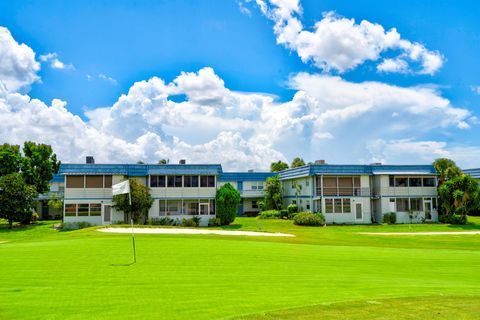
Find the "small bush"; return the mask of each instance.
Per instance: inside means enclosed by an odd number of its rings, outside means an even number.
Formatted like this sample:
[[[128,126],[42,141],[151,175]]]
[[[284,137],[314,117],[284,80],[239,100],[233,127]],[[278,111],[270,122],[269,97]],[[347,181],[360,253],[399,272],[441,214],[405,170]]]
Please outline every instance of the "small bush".
[[[266,211],[262,211],[258,216],[259,219],[279,219],[281,218],[281,214],[280,211],[276,210],[268,210]]]
[[[188,219],[184,218],[183,217],[181,225],[185,227],[197,227],[198,225],[197,221],[193,218]]]
[[[39,216],[37,212],[35,211],[34,210],[31,217],[31,221],[34,223],[36,223],[39,218]]]
[[[383,217],[383,222],[389,224],[395,224],[397,216],[396,217],[396,212],[391,212],[389,213],[385,213]]]
[[[287,206],[287,209],[289,214],[293,214],[298,212],[298,206],[295,204],[291,204]]]
[[[218,218],[210,218],[208,222],[208,226],[213,227],[217,226],[221,226],[221,220]]]
[[[199,216],[194,216],[191,218],[192,220],[196,225],[197,228],[200,224],[201,220],[201,218]]]
[[[174,219],[167,217],[162,217],[160,218],[151,218],[149,222],[150,225],[156,225],[169,226],[173,226],[177,223],[176,222]]]
[[[306,226],[321,226],[325,224],[325,219],[322,213],[302,212],[296,213],[293,219],[295,225]]]
[[[448,218],[448,223],[455,225],[463,225],[467,223],[467,219],[466,216],[462,215],[454,214]]]
[[[92,225],[92,224],[88,222],[67,222],[61,224],[59,229],[62,231],[70,231],[77,230],[89,227],[93,226]]]
[[[250,217],[254,217],[258,216],[259,212],[257,211],[246,211],[244,214],[245,216]]]
[[[289,215],[288,210],[284,209],[280,210],[280,218],[283,219],[289,219]]]

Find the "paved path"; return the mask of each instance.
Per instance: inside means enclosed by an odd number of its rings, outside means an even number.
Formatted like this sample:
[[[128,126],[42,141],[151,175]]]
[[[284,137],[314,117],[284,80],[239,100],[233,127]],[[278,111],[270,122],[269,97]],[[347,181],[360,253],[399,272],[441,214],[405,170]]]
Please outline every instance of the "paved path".
[[[476,235],[480,234],[480,231],[465,231],[463,232],[391,232],[387,233],[381,232],[362,232],[359,234],[378,235],[384,235],[388,236],[395,235]]]
[[[279,237],[293,237],[296,235],[281,233],[255,232],[253,231],[239,231],[217,230],[199,229],[177,228],[134,228],[134,232],[138,234],[203,234],[213,234],[217,235],[238,236],[256,236]],[[116,233],[131,233],[133,229],[129,228],[103,228],[97,230],[101,232]]]

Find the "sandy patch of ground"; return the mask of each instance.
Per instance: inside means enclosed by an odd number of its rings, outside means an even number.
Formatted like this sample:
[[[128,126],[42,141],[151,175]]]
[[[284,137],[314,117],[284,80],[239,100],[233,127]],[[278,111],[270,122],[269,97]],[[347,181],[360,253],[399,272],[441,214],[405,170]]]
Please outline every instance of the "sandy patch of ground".
[[[359,234],[378,235],[386,235],[384,236],[399,235],[429,235],[476,235],[480,234],[480,231],[466,231],[464,232],[388,232],[382,233],[384,232],[379,233],[373,232],[363,232]]]
[[[217,230],[198,229],[176,228],[134,228],[134,233],[139,234],[201,234],[201,235],[208,234],[220,235],[233,236],[256,236],[279,237],[293,237],[296,235],[281,233],[255,232],[256,231],[239,231]],[[101,232],[114,233],[131,233],[133,229],[129,228],[105,228],[101,229],[97,229]]]

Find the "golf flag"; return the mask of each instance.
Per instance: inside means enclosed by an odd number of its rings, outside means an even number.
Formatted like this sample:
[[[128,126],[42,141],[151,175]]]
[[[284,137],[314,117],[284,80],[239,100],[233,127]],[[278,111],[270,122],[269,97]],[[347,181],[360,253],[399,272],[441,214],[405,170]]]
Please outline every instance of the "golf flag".
[[[122,194],[130,193],[130,189],[129,180],[125,180],[127,181],[124,181],[114,185],[112,185],[112,196]]]

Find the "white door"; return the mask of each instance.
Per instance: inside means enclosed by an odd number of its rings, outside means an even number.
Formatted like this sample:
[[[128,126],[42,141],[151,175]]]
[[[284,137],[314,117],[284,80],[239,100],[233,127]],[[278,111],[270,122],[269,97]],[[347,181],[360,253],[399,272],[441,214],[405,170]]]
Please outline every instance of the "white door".
[[[424,204],[425,220],[427,221],[431,221],[432,219],[432,204],[431,200],[426,200],[425,199]]]
[[[209,203],[200,203],[199,206],[200,215],[208,215],[209,213]]]
[[[362,203],[356,203],[355,206],[355,219],[358,220],[363,220],[363,212]]]

